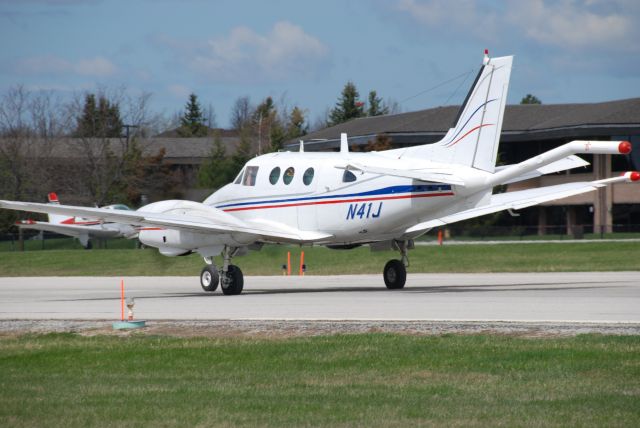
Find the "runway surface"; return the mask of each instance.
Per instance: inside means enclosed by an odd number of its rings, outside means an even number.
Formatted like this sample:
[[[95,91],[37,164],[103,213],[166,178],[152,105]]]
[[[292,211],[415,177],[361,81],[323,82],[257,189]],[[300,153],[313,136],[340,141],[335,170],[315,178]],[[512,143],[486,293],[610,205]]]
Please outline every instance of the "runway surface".
[[[127,296],[135,297],[135,318],[150,320],[344,320],[421,321],[425,320],[632,323],[640,323],[640,272],[587,272],[580,273],[425,274],[409,274],[406,287],[402,290],[386,290],[380,275],[281,277],[245,277],[245,290],[241,296],[223,296],[219,290],[214,293],[203,293],[196,277],[124,277]],[[47,277],[43,278],[0,278],[0,320],[116,320],[120,318],[120,277]]]

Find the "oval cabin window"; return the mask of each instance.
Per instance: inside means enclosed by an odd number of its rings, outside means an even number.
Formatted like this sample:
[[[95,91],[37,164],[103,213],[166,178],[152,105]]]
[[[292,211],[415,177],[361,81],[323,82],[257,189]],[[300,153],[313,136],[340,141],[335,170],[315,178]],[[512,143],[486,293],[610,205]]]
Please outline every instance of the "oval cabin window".
[[[310,185],[313,179],[314,175],[314,169],[311,167],[304,172],[303,177],[303,183],[308,186],[309,185]]]
[[[286,169],[283,176],[283,181],[285,185],[286,185],[290,184],[294,176],[294,173],[295,171],[293,167],[290,167]]]
[[[279,167],[276,167],[272,169],[272,170],[269,177],[269,180],[272,185],[275,185],[279,179],[281,170],[280,169]]]

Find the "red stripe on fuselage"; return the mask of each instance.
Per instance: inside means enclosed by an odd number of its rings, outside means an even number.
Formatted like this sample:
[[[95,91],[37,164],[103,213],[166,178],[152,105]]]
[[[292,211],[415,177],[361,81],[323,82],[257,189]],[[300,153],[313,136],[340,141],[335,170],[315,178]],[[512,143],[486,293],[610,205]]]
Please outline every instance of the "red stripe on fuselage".
[[[313,205],[319,205],[343,203],[366,202],[401,199],[447,196],[453,196],[454,192],[446,192],[448,193],[430,194],[407,195],[372,198],[342,199],[344,200],[326,200],[310,202],[275,205],[268,205],[252,207],[245,207],[225,209],[224,211],[229,212],[263,209],[304,206]]]

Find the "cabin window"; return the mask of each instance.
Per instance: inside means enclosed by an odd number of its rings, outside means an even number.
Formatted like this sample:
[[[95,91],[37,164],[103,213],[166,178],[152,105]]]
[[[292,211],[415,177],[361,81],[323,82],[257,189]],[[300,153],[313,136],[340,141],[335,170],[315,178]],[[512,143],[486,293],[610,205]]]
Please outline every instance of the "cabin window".
[[[310,167],[304,172],[303,177],[303,183],[308,186],[312,182],[314,175],[314,169]]]
[[[256,179],[259,167],[255,166],[250,166],[246,168],[246,170],[243,181],[243,185],[248,186],[255,186],[256,182]]]
[[[293,167],[290,167],[286,169],[283,176],[283,181],[285,185],[286,185],[290,184],[294,176],[294,173],[295,171]]]
[[[345,170],[342,179],[342,181],[346,183],[349,182],[355,182],[357,178],[356,177],[351,171]]]
[[[269,180],[272,185],[275,185],[279,179],[281,170],[280,167],[276,167],[272,169],[272,170],[269,177]]]
[[[242,178],[244,171],[245,170],[241,170],[241,171],[237,177],[234,182],[234,184],[240,184],[242,182]]]

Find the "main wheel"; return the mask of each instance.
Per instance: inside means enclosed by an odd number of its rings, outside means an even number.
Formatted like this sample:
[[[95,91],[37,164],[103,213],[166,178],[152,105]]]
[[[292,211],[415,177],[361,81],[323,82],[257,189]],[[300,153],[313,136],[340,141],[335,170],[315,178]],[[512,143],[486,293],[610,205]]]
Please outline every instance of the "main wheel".
[[[233,265],[229,265],[226,280],[221,281],[222,283],[222,291],[224,295],[238,295],[242,293],[243,287],[243,276],[242,272],[239,267]]]
[[[219,273],[214,265],[206,265],[201,272],[200,277],[200,282],[202,287],[204,291],[211,292],[215,291],[217,289],[219,282]]]
[[[391,260],[385,265],[383,275],[385,284],[388,289],[400,289],[404,287],[406,280],[406,269],[403,263],[399,260]]]

